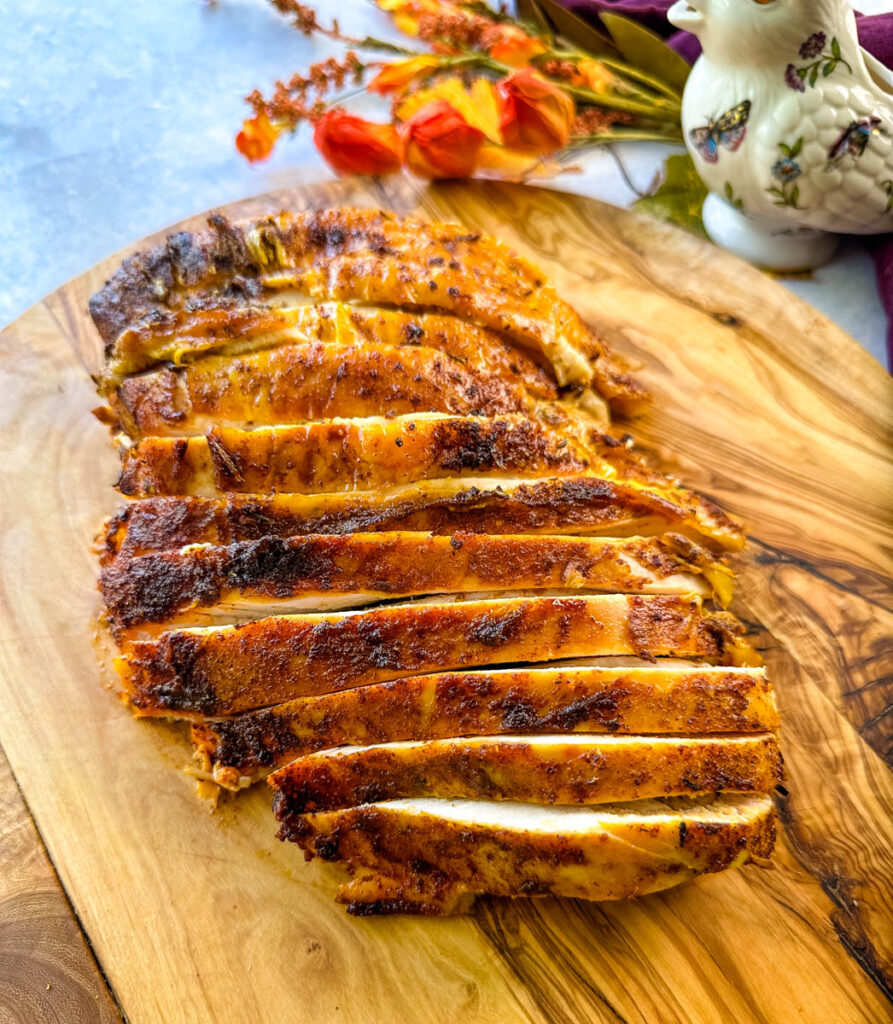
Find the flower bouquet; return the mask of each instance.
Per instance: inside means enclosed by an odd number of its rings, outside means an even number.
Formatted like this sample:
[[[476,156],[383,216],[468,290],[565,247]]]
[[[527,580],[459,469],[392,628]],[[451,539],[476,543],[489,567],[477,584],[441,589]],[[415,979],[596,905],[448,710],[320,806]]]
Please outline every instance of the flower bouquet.
[[[324,27],[310,7],[292,0],[270,0],[303,34],[321,34],[349,46],[342,60],[332,57],[277,85],[268,98],[256,90],[246,98],[253,111],[236,138],[237,149],[251,161],[267,159],[281,135],[294,132],[304,121],[312,123],[314,144],[338,174],[387,174],[405,168],[424,178],[487,176],[518,180],[557,173],[575,150],[620,139],[680,141],[681,90],[687,66],[646,29],[618,16],[604,16],[609,35],[579,22],[585,45],[574,41],[576,21],[552,0],[530,0],[520,5],[530,18],[523,21],[485,3],[454,0],[376,0],[376,6],[391,17],[396,27],[415,42],[405,48],[373,38],[357,39],[343,33],[337,22]],[[391,99],[391,121],[378,124],[350,113],[345,101],[363,91]],[[650,60],[661,47],[667,52],[663,60]],[[560,36],[552,18],[559,13]],[[655,65],[668,73],[659,77]]]

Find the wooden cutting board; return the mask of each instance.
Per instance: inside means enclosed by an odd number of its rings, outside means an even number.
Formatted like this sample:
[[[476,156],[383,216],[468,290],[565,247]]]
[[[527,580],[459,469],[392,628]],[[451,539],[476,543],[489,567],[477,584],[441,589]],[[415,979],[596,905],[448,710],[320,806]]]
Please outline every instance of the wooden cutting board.
[[[326,183],[240,202],[224,211],[234,217],[348,202],[455,220],[492,233],[543,265],[568,300],[633,363],[655,396],[654,409],[630,428],[667,466],[750,524],[735,610],[753,627],[779,691],[789,792],[778,796],[782,834],[774,870],[747,868],[636,902],[598,905],[560,900],[480,901],[473,916],[454,919],[351,919],[332,902],[338,869],[304,861],[294,847],[278,842],[263,785],[209,815],[180,769],[189,757],[185,741],[174,727],[133,721],[101,677],[91,639],[98,608],[90,540],[118,500],[112,489],[117,463],[105,429],[89,414],[96,401],[88,374],[99,366],[100,346],[84,307],[123,252],[52,294],[1,334],[0,356],[0,742],[89,948],[82,945],[16,794],[7,788],[0,834],[22,839],[1,845],[0,1018],[25,1021],[114,1019],[96,964],[114,1001],[131,1023],[249,1022],[489,1022],[878,1022],[888,1020],[893,955],[893,882],[890,690],[882,678],[890,653],[891,434],[893,391],[883,369],[852,340],[769,278],[692,237],[650,220],[578,198],[520,186],[445,184],[423,189],[403,181]],[[35,886],[47,897],[46,912],[34,907]]]

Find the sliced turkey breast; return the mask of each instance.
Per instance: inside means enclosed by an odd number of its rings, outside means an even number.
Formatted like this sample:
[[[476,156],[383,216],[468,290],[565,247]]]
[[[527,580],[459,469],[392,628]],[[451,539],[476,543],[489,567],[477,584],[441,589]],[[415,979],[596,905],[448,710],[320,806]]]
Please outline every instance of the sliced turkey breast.
[[[176,495],[212,496],[229,490],[243,493],[351,491],[403,485],[424,479],[498,474],[524,476],[565,475],[594,468],[603,475],[615,475],[616,469],[599,453],[543,428],[524,416],[477,418],[422,413],[409,417],[332,420],[301,425],[268,427],[247,431],[215,427],[205,436],[180,438],[149,437],[124,450],[118,489],[127,496]],[[614,465],[623,464],[623,452],[608,451]]]
[[[112,626],[118,631],[142,624],[200,624],[213,621],[238,621],[287,612],[329,610],[427,594],[515,590],[600,590],[624,593],[695,593],[716,599],[724,608],[731,599],[733,577],[729,569],[703,549],[676,536],[619,539],[557,536],[456,534],[450,537],[411,532],[397,532],[279,538],[269,537],[225,546],[195,545],[178,550],[117,560],[101,571],[100,586]]]
[[[662,489],[616,480],[574,476],[526,481],[517,479],[451,478],[419,482],[401,487],[346,493],[259,495],[228,494],[220,497],[156,497],[129,502],[107,521],[96,545],[103,566],[111,562],[120,554],[124,557],[177,549],[192,544],[225,545],[269,537],[412,530],[443,534],[466,532],[502,534],[531,533],[626,536],[647,535],[671,531],[723,548],[738,549],[744,541],[740,525],[709,502],[679,488]]]
[[[219,216],[211,217],[209,234],[180,233],[154,252],[138,254],[127,261],[89,304],[93,318],[109,349],[124,330],[159,310],[212,305],[264,304],[275,291],[288,291],[317,300],[355,300],[425,311],[430,310],[458,315],[465,320],[506,333],[512,340],[547,356],[561,384],[593,384],[604,397],[623,410],[632,409],[646,397],[645,390],[621,370],[598,338],[547,282],[539,270],[497,242],[454,225],[431,224],[370,210],[334,209],[304,214],[286,214],[236,225]]]
[[[416,348],[439,353],[453,366],[504,380],[543,400],[557,398],[556,382],[550,364],[534,353],[517,348],[501,332],[480,328],[454,317],[332,302],[272,308],[257,305],[208,307],[168,310],[146,317],[122,332],[109,350],[104,371],[98,381],[102,393],[109,394],[130,375],[165,363],[183,367],[205,356],[240,357],[286,345],[324,345],[368,349],[396,349],[404,353]]]
[[[314,751],[344,745],[367,745],[402,740],[432,740],[455,736],[496,735],[505,733],[688,734],[771,732],[779,727],[774,695],[764,669],[679,665],[664,659],[656,665],[636,663],[612,667],[604,663],[611,659],[595,659],[589,663],[414,676],[293,701],[226,719],[197,722],[191,728],[199,775],[227,788],[239,789],[262,777],[267,770]]]
[[[306,857],[341,863],[357,877],[343,886],[337,897],[353,914],[410,913],[445,913],[468,909],[468,895],[487,893],[502,896],[552,895],[593,900],[633,898],[681,884],[700,874],[731,868],[770,856],[774,844],[775,822],[771,798],[762,794],[689,799],[646,800],[593,807],[564,807],[505,802],[429,799],[404,799],[283,818],[278,836],[301,846]]]
[[[389,605],[370,610],[326,615],[295,615],[263,619],[242,625],[173,630],[153,640],[124,642],[123,656],[115,661],[131,704],[138,714],[189,717],[225,715],[278,704],[288,700],[432,671],[563,658],[616,655],[701,657],[731,663],[746,663],[754,654],[741,639],[741,625],[729,613],[707,614],[697,597],[600,595],[568,598],[526,598]]]
[[[426,797],[504,800],[543,804],[596,804],[706,792],[768,792],[781,781],[781,757],[772,734],[714,737],[666,736],[662,737],[531,734],[394,742],[382,745],[330,749],[300,757],[270,775],[268,781],[277,790],[274,806],[278,818],[404,798]]]

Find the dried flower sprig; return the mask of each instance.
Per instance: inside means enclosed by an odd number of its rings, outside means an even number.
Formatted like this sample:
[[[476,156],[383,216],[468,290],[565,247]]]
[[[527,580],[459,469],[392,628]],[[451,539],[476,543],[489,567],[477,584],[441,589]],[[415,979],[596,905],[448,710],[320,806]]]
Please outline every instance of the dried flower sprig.
[[[341,61],[331,56],[285,82],[279,81],[268,98],[255,89],[246,98],[253,112],[236,138],[237,148],[250,160],[266,159],[281,134],[295,131],[304,120],[313,124],[315,145],[338,173],[383,174],[405,167],[425,177],[486,175],[513,178],[557,172],[563,155],[586,146],[621,138],[679,139],[679,92],[646,71],[557,44],[549,33],[515,20],[501,7],[493,8],[478,0],[374,0],[402,32],[429,48],[424,50],[405,48],[374,38],[358,39],[344,34],[338,21],[323,25],[311,7],[296,0],[270,0],[305,35],[319,34],[350,46]],[[351,115],[342,105],[350,96],[365,89],[392,98],[392,124],[376,124]],[[398,56],[400,60],[365,61],[356,50],[373,50]]]

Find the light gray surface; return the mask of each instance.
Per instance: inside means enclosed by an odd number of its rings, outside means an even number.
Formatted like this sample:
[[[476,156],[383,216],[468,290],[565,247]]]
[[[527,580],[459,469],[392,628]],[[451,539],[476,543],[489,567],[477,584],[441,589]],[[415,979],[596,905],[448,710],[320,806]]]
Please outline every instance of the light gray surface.
[[[300,36],[262,0],[84,0],[70,5],[57,0],[0,0],[0,307],[0,324],[8,322],[50,291],[119,248],[200,210],[290,184],[297,169],[329,173],[304,132],[279,144],[270,162],[252,167],[235,152],[232,139],[247,109],[241,98],[254,87],[268,89],[274,81],[342,49],[338,45]],[[812,279],[784,282],[836,321],[883,361],[884,321],[875,288],[871,261],[860,243],[854,242]],[[626,206],[634,198],[609,153],[596,151],[580,159],[584,174],[560,178],[553,186]],[[312,4],[323,20],[338,15],[345,31],[397,38],[386,17],[361,0],[317,0]],[[668,149],[660,145],[635,144],[617,148],[636,187],[647,189]],[[374,102],[362,98],[359,105],[374,110]]]

